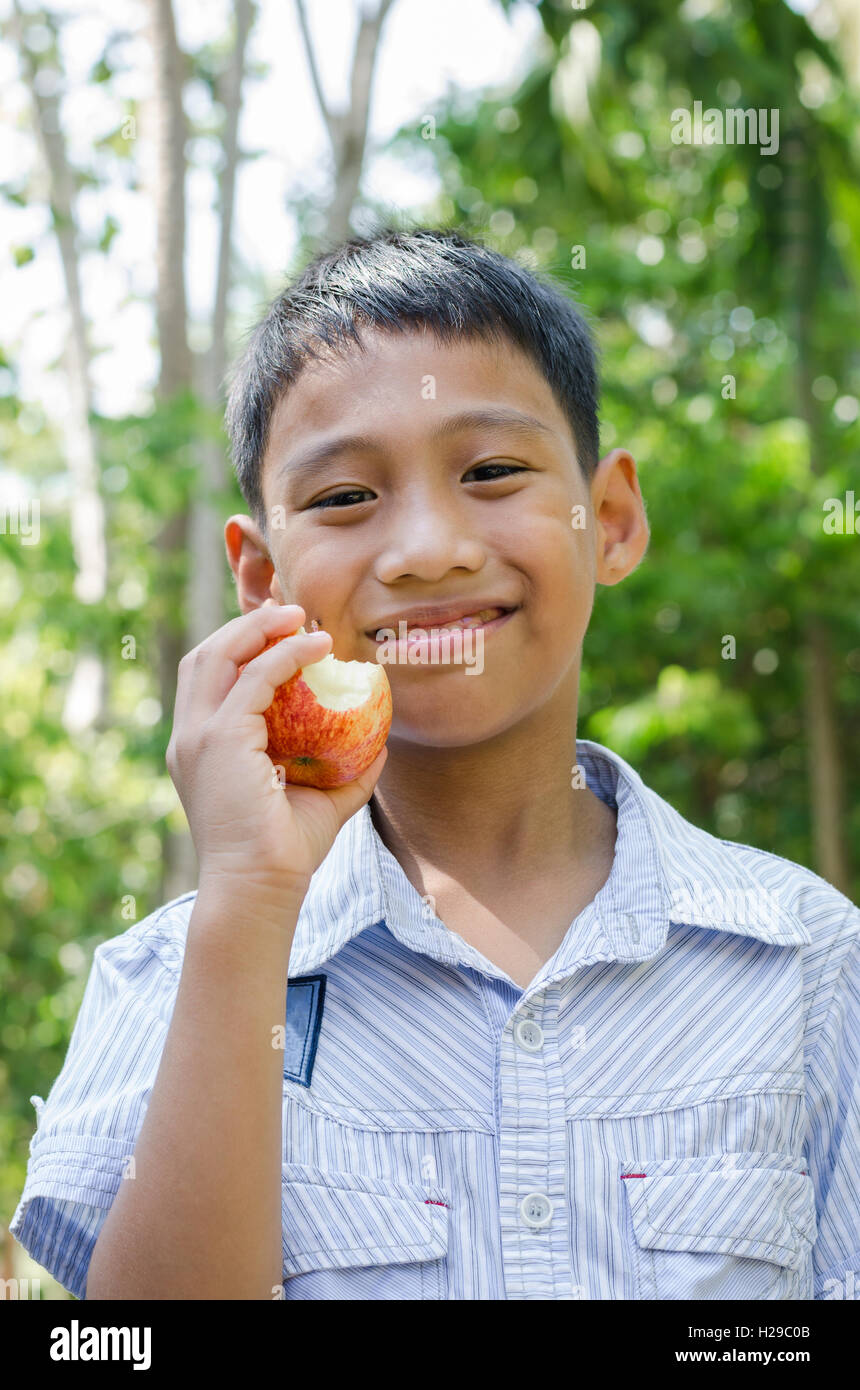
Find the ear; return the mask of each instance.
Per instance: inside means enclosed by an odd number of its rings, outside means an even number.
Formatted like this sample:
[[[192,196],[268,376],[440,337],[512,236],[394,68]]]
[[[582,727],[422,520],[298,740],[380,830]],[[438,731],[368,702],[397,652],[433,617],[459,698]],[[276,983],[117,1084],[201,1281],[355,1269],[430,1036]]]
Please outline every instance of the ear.
[[[243,614],[267,604],[282,604],[286,602],[265,539],[256,523],[249,516],[238,514],[229,518],[225,525],[225,541],[228,560],[236,581],[239,606]]]
[[[591,497],[595,521],[596,543],[596,582],[613,586],[626,577],[641,561],[649,543],[650,533],[634,460],[627,450],[618,447],[601,459],[591,481]]]

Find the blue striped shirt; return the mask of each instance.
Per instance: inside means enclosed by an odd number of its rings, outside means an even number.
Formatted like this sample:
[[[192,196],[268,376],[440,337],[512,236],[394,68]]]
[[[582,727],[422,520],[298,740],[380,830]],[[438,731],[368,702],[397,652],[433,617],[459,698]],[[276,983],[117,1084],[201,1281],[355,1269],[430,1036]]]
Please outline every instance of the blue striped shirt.
[[[576,756],[591,789],[617,812],[617,844],[609,878],[525,990],[438,918],[379,838],[366,805],[346,824],[310,884],[291,951],[284,1031],[282,1214],[284,1299],[854,1299],[860,1294],[858,1067],[860,1031],[857,906],[814,873],[773,854],[716,838],[687,822],[615,753],[580,739]],[[133,1176],[132,1157],[171,1020],[194,893],[173,901],[98,948],[64,1065],[45,1102],[34,1095],[38,1124],[12,1233],[68,1290],[83,1298],[94,1243],[121,1182]]]

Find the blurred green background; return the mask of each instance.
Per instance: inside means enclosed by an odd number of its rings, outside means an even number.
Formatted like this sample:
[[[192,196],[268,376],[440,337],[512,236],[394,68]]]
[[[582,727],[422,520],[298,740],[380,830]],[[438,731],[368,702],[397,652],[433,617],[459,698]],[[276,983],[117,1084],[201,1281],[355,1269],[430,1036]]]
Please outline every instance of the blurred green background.
[[[43,400],[21,386],[22,336],[0,328],[0,430],[5,527],[0,542],[3,759],[0,769],[0,978],[0,1223],[8,1223],[23,1188],[35,1095],[46,1096],[61,1067],[95,947],[195,883],[184,816],[164,764],[179,656],[238,610],[223,550],[223,519],[245,507],[227,469],[221,421],[223,372],[265,299],[320,245],[386,220],[460,226],[565,285],[586,309],[601,350],[603,450],[624,444],[636,458],[653,538],[645,561],[621,587],[599,588],[585,652],[578,735],[610,745],[696,825],[812,867],[856,901],[860,898],[860,533],[858,296],[860,265],[860,24],[852,3],[786,4],[784,0],[481,4],[502,25],[527,25],[528,41],[505,82],[444,84],[382,139],[374,137],[369,108],[385,79],[386,44],[408,45],[409,0],[366,13],[342,81],[323,74],[326,36],[318,7],[293,7],[297,51],[328,149],[321,177],[287,181],[294,238],[274,274],[236,244],[237,170],[266,151],[240,148],[242,102],[269,71],[252,47],[267,10],[241,0],[218,9],[216,37],[164,22],[171,7],[148,2],[134,44],[105,14],[91,35],[86,77],[71,76],[64,42],[71,12],[9,6],[2,21],[0,60],[27,98],[4,98],[0,120],[32,144],[32,162],[0,187],[10,219],[2,275],[29,275],[30,323],[45,313],[33,268],[69,303],[68,327],[44,373]],[[94,387],[100,346],[90,343],[86,307],[98,293],[99,266],[122,263],[123,189],[147,198],[153,220],[153,281],[126,294],[150,309],[153,379],[134,411],[116,413]],[[704,107],[778,112],[778,150],[751,144],[674,142],[672,111]],[[199,252],[184,200],[199,174],[212,182],[211,311],[189,308],[183,270]],[[117,121],[85,144],[67,137],[63,101],[91,86],[113,105]],[[447,44],[481,43],[465,0],[419,22],[448,24]],[[0,1278],[40,1273],[6,1234]],[[35,498],[41,506],[38,544],[13,523]],[[144,57],[151,63],[145,116],[131,80]],[[43,1271],[41,1297],[68,1297]],[[421,197],[397,198],[398,169],[405,188],[421,183]],[[366,171],[385,161],[387,192]],[[54,380],[67,405],[48,409]]]

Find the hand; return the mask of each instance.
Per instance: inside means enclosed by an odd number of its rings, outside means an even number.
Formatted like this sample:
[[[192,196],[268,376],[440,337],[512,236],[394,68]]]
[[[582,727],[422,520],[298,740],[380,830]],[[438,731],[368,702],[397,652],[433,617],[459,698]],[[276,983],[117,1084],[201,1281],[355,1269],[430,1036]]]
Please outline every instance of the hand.
[[[201,885],[226,880],[303,898],[315,870],[326,856],[343,824],[369,800],[388,754],[385,748],[360,778],[330,791],[278,783],[276,769],[267,753],[268,735],[263,713],[271,703],[276,689],[304,666],[319,660],[330,652],[332,637],[327,631],[299,634],[306,617],[301,606],[266,606],[230,621],[182,658],[179,667],[173,730],[166,754],[167,767],[187,815],[199,863]],[[294,633],[264,652],[268,638]]]

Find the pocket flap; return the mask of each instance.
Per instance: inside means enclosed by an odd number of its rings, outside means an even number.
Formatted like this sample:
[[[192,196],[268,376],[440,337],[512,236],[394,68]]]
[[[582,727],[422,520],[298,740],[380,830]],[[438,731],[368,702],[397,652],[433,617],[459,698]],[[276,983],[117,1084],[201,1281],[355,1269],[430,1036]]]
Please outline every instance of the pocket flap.
[[[807,1258],[817,1232],[813,1182],[807,1174],[784,1167],[713,1167],[709,1170],[687,1168],[677,1161],[643,1163],[624,1170],[622,1177],[637,1242],[641,1247],[658,1250],[721,1253],[764,1260],[797,1271]]]
[[[376,1179],[357,1174],[329,1171],[302,1164],[283,1164],[282,1171],[283,1247],[285,1277],[314,1270],[417,1262],[442,1258],[447,1252],[449,1195],[443,1188]]]

